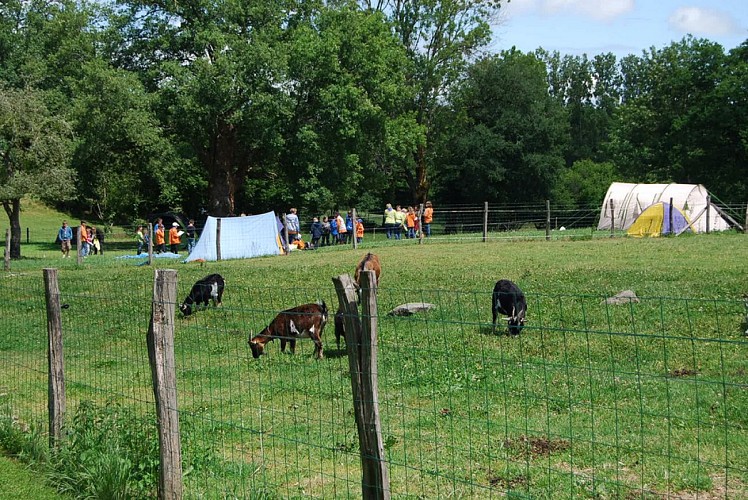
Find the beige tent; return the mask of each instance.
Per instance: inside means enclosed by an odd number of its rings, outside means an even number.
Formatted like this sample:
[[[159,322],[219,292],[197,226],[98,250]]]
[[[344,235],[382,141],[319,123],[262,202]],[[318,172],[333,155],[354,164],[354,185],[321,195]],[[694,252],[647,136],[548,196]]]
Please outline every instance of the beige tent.
[[[708,192],[703,185],[689,184],[647,184],[619,183],[611,183],[602,204],[598,230],[611,229],[611,205],[615,219],[615,229],[627,230],[641,213],[653,204],[660,202],[670,203],[671,199],[674,206],[685,214],[692,224],[691,229],[695,232],[705,232],[707,228],[707,212],[709,231],[722,231],[730,228],[728,222],[723,218],[715,205],[710,202],[707,210],[707,202]]]

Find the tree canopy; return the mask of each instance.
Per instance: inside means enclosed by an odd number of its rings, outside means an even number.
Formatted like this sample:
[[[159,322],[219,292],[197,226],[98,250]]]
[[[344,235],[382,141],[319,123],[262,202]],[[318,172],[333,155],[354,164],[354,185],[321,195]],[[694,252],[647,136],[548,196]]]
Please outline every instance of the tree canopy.
[[[29,194],[109,222],[130,222],[152,212],[168,210],[219,215],[297,208],[315,214],[352,206],[378,210],[387,202],[409,204],[430,198],[439,203],[522,202],[594,203],[610,181],[702,183],[725,200],[743,201],[748,194],[744,173],[748,152],[748,42],[727,52],[715,42],[691,37],[618,60],[611,54],[570,55],[544,51],[488,53],[492,24],[504,1],[401,1],[193,0],[175,3],[158,0],[116,0],[108,4],[78,0],[8,0],[0,4],[0,91],[2,99],[0,197],[11,222],[14,245],[20,243],[20,199]]]

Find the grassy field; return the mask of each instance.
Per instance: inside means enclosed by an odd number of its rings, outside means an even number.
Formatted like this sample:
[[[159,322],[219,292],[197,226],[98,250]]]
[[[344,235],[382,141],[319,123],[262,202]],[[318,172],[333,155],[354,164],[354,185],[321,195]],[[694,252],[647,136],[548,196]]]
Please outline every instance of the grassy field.
[[[351,272],[364,251],[375,251],[384,263],[378,299],[380,409],[393,496],[409,498],[459,497],[590,498],[748,498],[748,430],[748,343],[744,337],[747,237],[733,233],[640,240],[591,236],[588,230],[545,241],[538,233],[504,234],[483,244],[478,237],[457,242],[435,237],[424,243],[370,239],[357,251],[341,246],[253,260],[182,264],[179,260],[155,259],[153,267],[177,269],[180,300],[199,277],[218,271],[228,280],[223,307],[176,319],[179,404],[188,498],[265,497],[360,497],[360,467],[346,355],[335,347],[331,322],[325,334],[325,360],[313,361],[311,343],[302,341],[294,356],[280,354],[278,345],[268,345],[266,356],[254,361],[247,346],[247,337],[263,328],[279,310],[323,298],[331,309],[338,307],[330,277]],[[153,400],[144,339],[150,312],[154,268],[120,257],[131,250],[127,240],[77,266],[75,258],[61,260],[54,244],[41,242],[24,245],[22,260],[13,262],[11,272],[0,275],[0,388],[0,408],[23,425],[44,427],[46,420],[46,327],[42,267],[58,267],[63,314],[69,419],[84,401],[102,406],[111,417],[118,407],[152,419]],[[491,334],[490,291],[498,278],[513,279],[528,295],[528,325],[519,337]],[[54,235],[61,217],[34,206],[22,222]],[[410,317],[391,317],[384,314],[398,304],[417,301],[434,303],[434,311]],[[604,299],[626,288],[635,291],[641,302],[617,306],[606,305]]]

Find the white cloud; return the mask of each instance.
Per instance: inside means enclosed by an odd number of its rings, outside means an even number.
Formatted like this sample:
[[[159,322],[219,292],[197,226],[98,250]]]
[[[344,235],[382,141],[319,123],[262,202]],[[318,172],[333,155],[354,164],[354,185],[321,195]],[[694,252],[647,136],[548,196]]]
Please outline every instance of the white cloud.
[[[561,14],[578,14],[598,20],[609,21],[633,10],[635,6],[635,0],[511,0],[506,6],[508,14],[517,15],[526,13],[537,12],[548,15]]]
[[[684,33],[710,36],[727,35],[739,32],[737,24],[730,16],[720,11],[695,7],[683,7],[676,10],[668,19],[670,25],[675,29]]]

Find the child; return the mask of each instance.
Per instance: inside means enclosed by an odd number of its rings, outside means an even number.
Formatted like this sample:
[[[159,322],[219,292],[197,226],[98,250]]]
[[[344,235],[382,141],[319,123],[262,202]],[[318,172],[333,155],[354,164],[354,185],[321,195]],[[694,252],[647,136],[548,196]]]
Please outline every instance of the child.
[[[322,225],[317,217],[313,217],[313,222],[311,226],[311,243],[310,248],[315,249],[317,248],[323,233]]]
[[[359,244],[362,242],[364,233],[364,229],[363,220],[359,218],[356,223],[356,235],[357,243]]]

